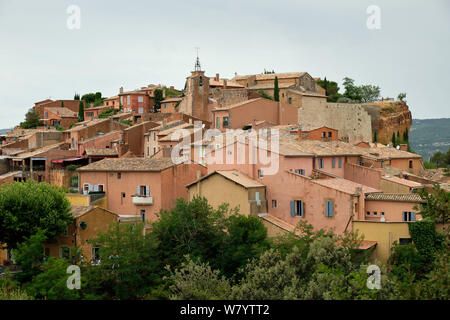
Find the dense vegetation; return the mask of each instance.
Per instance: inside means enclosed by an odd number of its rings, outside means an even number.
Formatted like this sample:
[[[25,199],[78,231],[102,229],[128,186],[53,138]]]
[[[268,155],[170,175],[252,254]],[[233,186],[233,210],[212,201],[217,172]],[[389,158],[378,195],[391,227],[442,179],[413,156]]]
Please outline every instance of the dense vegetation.
[[[389,264],[381,266],[381,290],[372,290],[367,287],[367,269],[369,252],[359,251],[358,246],[361,237],[354,233],[348,233],[338,236],[331,231],[323,230],[313,231],[312,226],[303,222],[299,224],[295,232],[269,239],[265,227],[257,217],[239,215],[238,209],[231,209],[225,204],[216,210],[211,207],[204,198],[196,198],[188,204],[181,198],[170,211],[161,211],[159,219],[144,236],[142,225],[128,224],[114,224],[90,242],[99,247],[100,264],[92,264],[83,260],[78,249],[73,250],[68,260],[60,258],[43,258],[42,243],[46,237],[42,230],[25,239],[18,247],[15,254],[22,271],[15,278],[8,276],[0,280],[0,298],[34,299],[449,299],[449,261],[450,238],[448,233],[436,233],[432,214],[423,213],[425,220],[411,224],[412,245],[395,246]],[[69,290],[66,286],[67,275],[66,268],[74,262],[78,262],[81,267],[81,290]]]
[[[34,111],[34,108],[30,108],[26,114],[25,117],[25,121],[20,123],[20,127],[24,129],[32,129],[41,126],[45,125],[44,124],[40,119],[40,118],[39,114]]]
[[[446,176],[450,176],[450,148],[449,148],[446,153],[441,152],[439,151],[434,154],[430,159],[429,161],[424,161],[424,164],[425,168],[429,169],[444,168],[444,173]]]

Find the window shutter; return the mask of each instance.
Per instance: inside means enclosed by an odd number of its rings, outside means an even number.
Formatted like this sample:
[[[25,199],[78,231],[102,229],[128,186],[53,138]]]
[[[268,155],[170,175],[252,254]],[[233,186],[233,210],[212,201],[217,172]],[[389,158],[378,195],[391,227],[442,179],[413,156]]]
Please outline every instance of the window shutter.
[[[94,185],[94,192],[98,192],[99,190],[99,186],[98,185]]]
[[[300,174],[300,170],[298,169],[296,169],[295,172],[296,174]]]
[[[325,216],[328,217],[329,215],[329,201],[326,201],[325,204]]]
[[[93,191],[94,190],[93,185],[89,184],[88,187],[88,191]]]
[[[150,195],[150,186],[146,186],[146,196],[149,197]]]
[[[416,213],[415,212],[411,212],[411,221],[416,221]]]
[[[300,211],[301,209],[300,216],[303,217],[304,217],[304,202],[302,201],[300,201]]]
[[[338,161],[339,168],[343,167],[342,166],[342,158],[339,158]]]
[[[335,158],[332,158],[332,168],[335,168]]]
[[[290,201],[290,211],[291,217],[295,217],[295,201]]]
[[[330,209],[329,211],[330,217],[334,216],[334,202],[330,201],[329,200]]]
[[[140,186],[137,186],[136,188],[137,194],[136,192],[137,196],[140,196]]]
[[[406,221],[407,221],[407,213],[405,212],[403,212],[403,219],[401,220]]]

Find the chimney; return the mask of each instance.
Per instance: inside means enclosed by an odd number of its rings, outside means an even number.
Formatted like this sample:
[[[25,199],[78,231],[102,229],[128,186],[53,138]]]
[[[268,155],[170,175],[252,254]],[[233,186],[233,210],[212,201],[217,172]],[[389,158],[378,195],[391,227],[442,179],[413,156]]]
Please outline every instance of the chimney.
[[[120,87],[119,92],[121,95],[123,92],[123,87]]]
[[[218,81],[219,81],[219,73],[216,73],[215,80]]]
[[[227,79],[223,79],[223,88],[226,89],[227,87]]]
[[[174,86],[170,86],[170,90],[174,90]]]
[[[400,144],[400,150],[405,151],[409,150],[408,149],[408,145],[406,144]]]

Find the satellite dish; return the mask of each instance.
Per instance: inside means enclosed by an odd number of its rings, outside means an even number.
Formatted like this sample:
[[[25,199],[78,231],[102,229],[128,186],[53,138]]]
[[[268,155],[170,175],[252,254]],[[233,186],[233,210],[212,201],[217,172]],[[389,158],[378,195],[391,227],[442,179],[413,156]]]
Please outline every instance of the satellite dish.
[[[396,149],[399,150],[400,148],[400,146],[397,146]]]
[[[205,124],[202,124],[202,129],[206,128],[205,127]]]

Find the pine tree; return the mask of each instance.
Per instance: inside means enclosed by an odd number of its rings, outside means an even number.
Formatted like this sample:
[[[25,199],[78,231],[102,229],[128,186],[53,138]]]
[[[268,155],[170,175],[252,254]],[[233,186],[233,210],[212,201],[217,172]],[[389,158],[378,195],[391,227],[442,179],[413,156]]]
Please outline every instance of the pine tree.
[[[80,100],[80,97],[78,93],[75,93],[74,98],[74,100]]]
[[[400,145],[400,134],[398,130],[397,133],[396,144],[397,146]]]
[[[274,101],[279,101],[279,92],[278,79],[279,78],[275,77],[274,84]]]
[[[78,118],[79,122],[85,121],[84,120],[84,105],[83,101],[80,101],[79,105]]]

